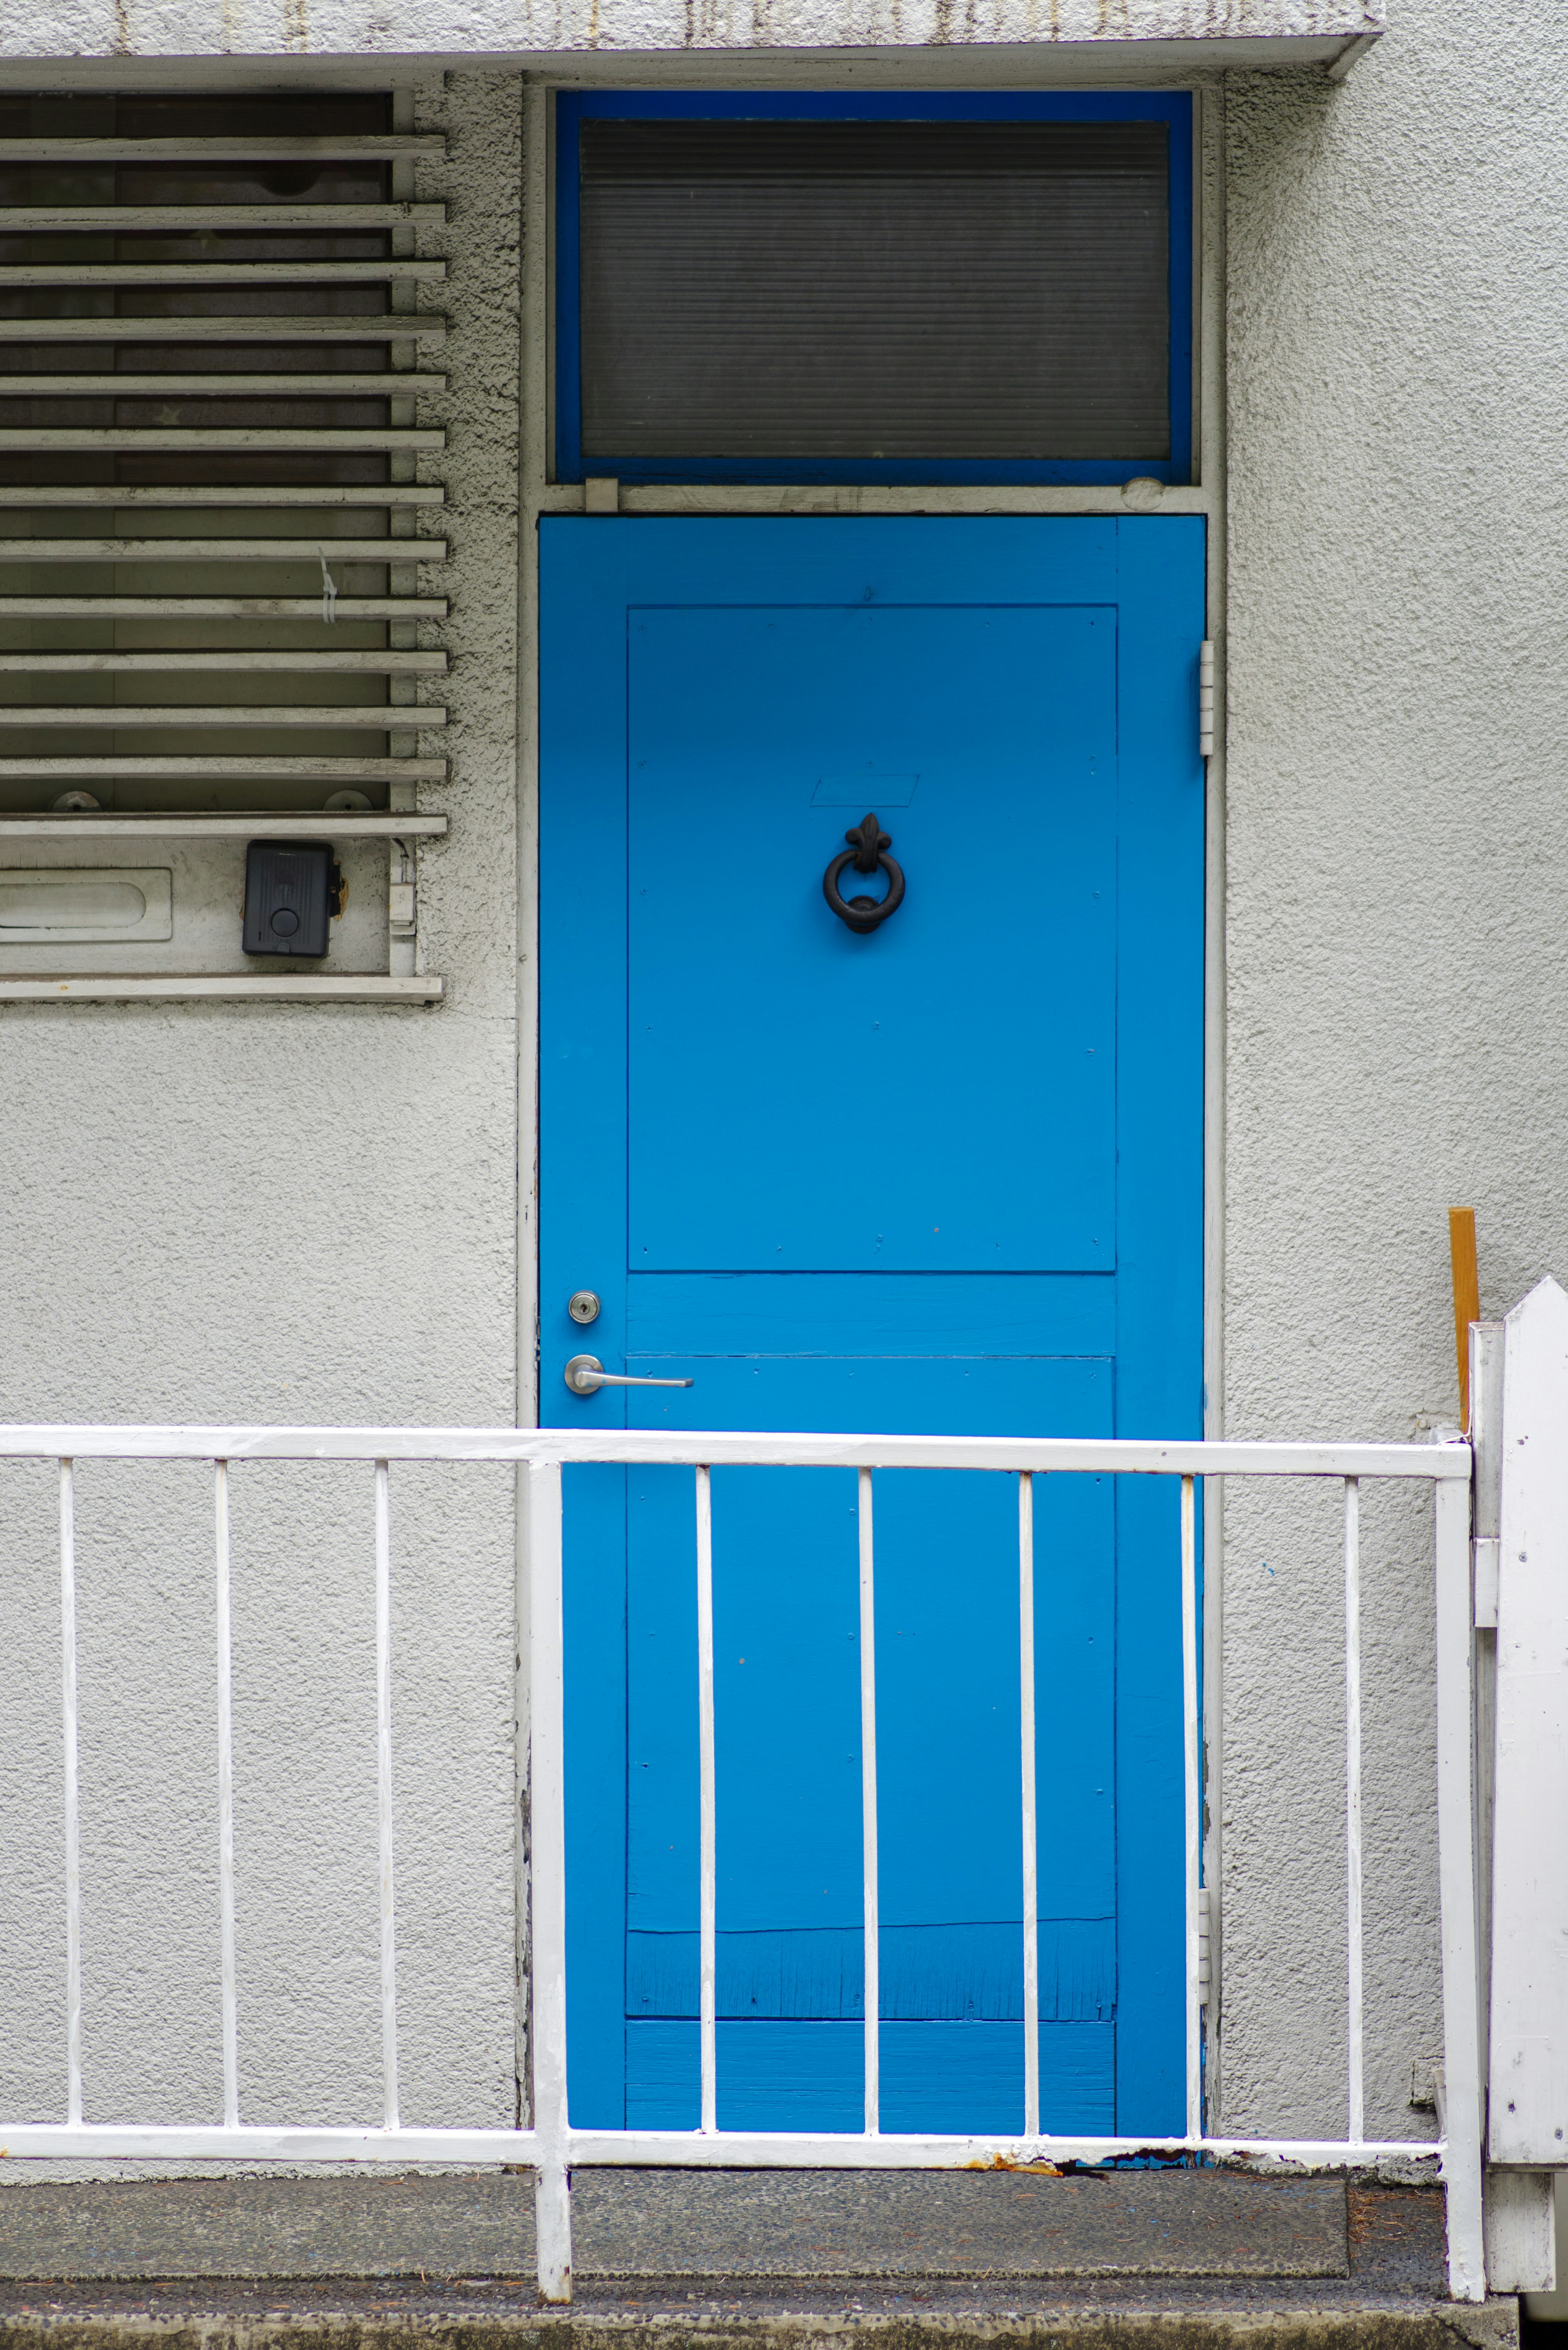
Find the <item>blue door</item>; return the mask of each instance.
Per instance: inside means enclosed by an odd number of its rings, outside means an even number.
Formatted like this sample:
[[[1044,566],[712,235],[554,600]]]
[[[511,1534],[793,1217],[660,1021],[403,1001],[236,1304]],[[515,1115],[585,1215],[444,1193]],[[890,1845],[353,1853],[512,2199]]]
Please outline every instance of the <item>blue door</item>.
[[[1204,619],[1203,523],[1196,518],[547,519],[542,536],[541,1417],[549,1425],[1192,1437],[1200,1430],[1202,773],[1196,740],[1196,668]],[[863,2031],[857,1553],[854,1472],[726,1470],[713,1475],[721,2128],[859,2129]],[[1167,2133],[1183,2128],[1182,1806],[1177,1498],[1161,1480],[1035,1480],[1041,2107],[1045,2130]],[[876,1477],[881,2127],[1015,2133],[1023,2113],[1016,1487],[1008,1477],[903,1471]],[[586,1468],[566,1475],[568,2035],[572,2118],[580,2126],[696,2127],[699,2115],[696,1612],[691,1471]],[[840,902],[892,888],[887,868],[860,879],[850,838],[871,815],[905,882],[902,902],[870,931],[849,926],[824,892],[836,857]],[[608,1370],[694,1381],[573,1395],[563,1367],[589,1349]],[[566,1309],[585,1290],[601,1302],[587,1328]]]

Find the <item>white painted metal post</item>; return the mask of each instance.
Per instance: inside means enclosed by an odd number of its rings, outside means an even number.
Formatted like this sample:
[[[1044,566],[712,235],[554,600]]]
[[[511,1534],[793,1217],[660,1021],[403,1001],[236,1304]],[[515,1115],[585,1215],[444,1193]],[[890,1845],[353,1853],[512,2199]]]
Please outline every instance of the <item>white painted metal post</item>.
[[[1033,1477],[1027,1471],[1019,1475],[1019,1575],[1020,1605],[1023,1938],[1024,2058],[1024,2134],[1031,2138],[1040,2131],[1037,1801],[1036,1796]]]
[[[1497,1683],[1505,1329],[1501,1322],[1480,1322],[1469,1325],[1470,1437],[1473,1457],[1472,1516],[1472,1580],[1476,1624],[1474,1752],[1480,2037],[1483,2087],[1490,2075],[1491,1960],[1495,1933],[1492,1902],[1497,1716]],[[1490,2099],[1484,2099],[1489,2142],[1493,2126]]]
[[[1364,2057],[1362,1783],[1359,1513],[1357,1480],[1346,1478],[1344,1488],[1344,1546],[1345,1637],[1347,2096],[1347,2138],[1359,2146],[1365,2140]]]
[[[568,2303],[572,2293],[570,2182],[567,2166],[566,1981],[566,1977],[564,1737],[561,1470],[556,1463],[534,1461],[527,1468],[527,1549],[529,1588],[531,2033],[534,2126],[538,2145],[535,2197],[538,2287],[542,2302]]]
[[[73,1461],[67,1457],[59,1461],[59,1486],[67,1949],[67,2126],[80,2126],[83,2118],[82,2059],[81,1894],[79,1852],[78,1737]]]
[[[868,2136],[879,2132],[879,1950],[875,1669],[875,1617],[872,1471],[863,1467],[858,1474],[859,1607],[863,1840],[864,2009],[864,2129]]]
[[[230,1571],[230,1526],[226,1460],[214,1461],[220,1911],[224,2126],[239,2126],[232,1701],[232,1638]]]
[[[399,2127],[391,1721],[389,1473],[386,1460],[375,1462],[375,1572],[376,1597],[380,1987],[384,2128]]]
[[[1196,1578],[1195,1481],[1184,1475],[1180,1488],[1180,1527],[1185,1832],[1186,2123],[1188,2138],[1200,2138],[1203,2121],[1200,1957],[1201,1801],[1199,1706],[1199,1656]]]
[[[1449,2290],[1454,2300],[1480,2301],[1485,2298],[1477,1951],[1472,1803],[1472,1691],[1473,1640],[1469,1551],[1469,1490],[1467,1482],[1450,1479],[1435,1487],[1438,1799],[1444,2024],[1446,2123],[1442,2167],[1447,2194]]]
[[[711,1471],[701,1464],[695,1469],[696,1500],[700,1805],[700,2003],[701,2023],[701,2129],[709,2135],[716,2130],[716,1810]]]

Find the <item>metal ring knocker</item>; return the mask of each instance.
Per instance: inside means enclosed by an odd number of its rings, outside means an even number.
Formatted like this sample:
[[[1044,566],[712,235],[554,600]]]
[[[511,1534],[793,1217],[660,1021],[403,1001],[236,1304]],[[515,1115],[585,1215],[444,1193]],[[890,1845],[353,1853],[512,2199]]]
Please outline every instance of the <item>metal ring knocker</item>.
[[[871,932],[899,908],[905,894],[905,879],[901,867],[886,852],[891,846],[890,836],[881,831],[875,813],[868,813],[859,827],[849,828],[845,837],[850,847],[832,859],[824,874],[823,891],[829,908],[853,931],[863,934]],[[863,894],[846,901],[838,889],[838,877],[851,862],[857,874],[869,875],[880,867],[888,876],[888,889],[880,900]]]

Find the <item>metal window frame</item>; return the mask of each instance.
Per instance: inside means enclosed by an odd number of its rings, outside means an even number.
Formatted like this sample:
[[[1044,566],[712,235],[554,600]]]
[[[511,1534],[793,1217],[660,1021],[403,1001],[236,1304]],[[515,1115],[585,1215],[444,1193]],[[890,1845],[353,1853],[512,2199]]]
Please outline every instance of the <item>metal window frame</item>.
[[[1194,477],[1194,104],[1191,91],[988,92],[771,91],[686,92],[576,90],[556,93],[553,182],[555,479],[581,482],[588,470],[629,484],[1117,484],[1142,478],[1185,485]],[[580,221],[579,127],[585,120],[822,121],[1080,122],[1159,121],[1168,127],[1170,454],[1165,459],[945,459],[637,458],[582,451],[581,432]]]

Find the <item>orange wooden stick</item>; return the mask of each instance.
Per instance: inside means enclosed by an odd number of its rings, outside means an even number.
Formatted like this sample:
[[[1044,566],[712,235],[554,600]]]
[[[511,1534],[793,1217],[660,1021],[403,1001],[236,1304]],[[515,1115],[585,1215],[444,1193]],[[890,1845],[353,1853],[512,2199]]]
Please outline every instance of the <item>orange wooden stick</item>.
[[[1480,1317],[1474,1210],[1470,1207],[1451,1207],[1449,1213],[1455,1336],[1458,1366],[1461,1426],[1468,1434],[1469,1428],[1469,1325]]]

